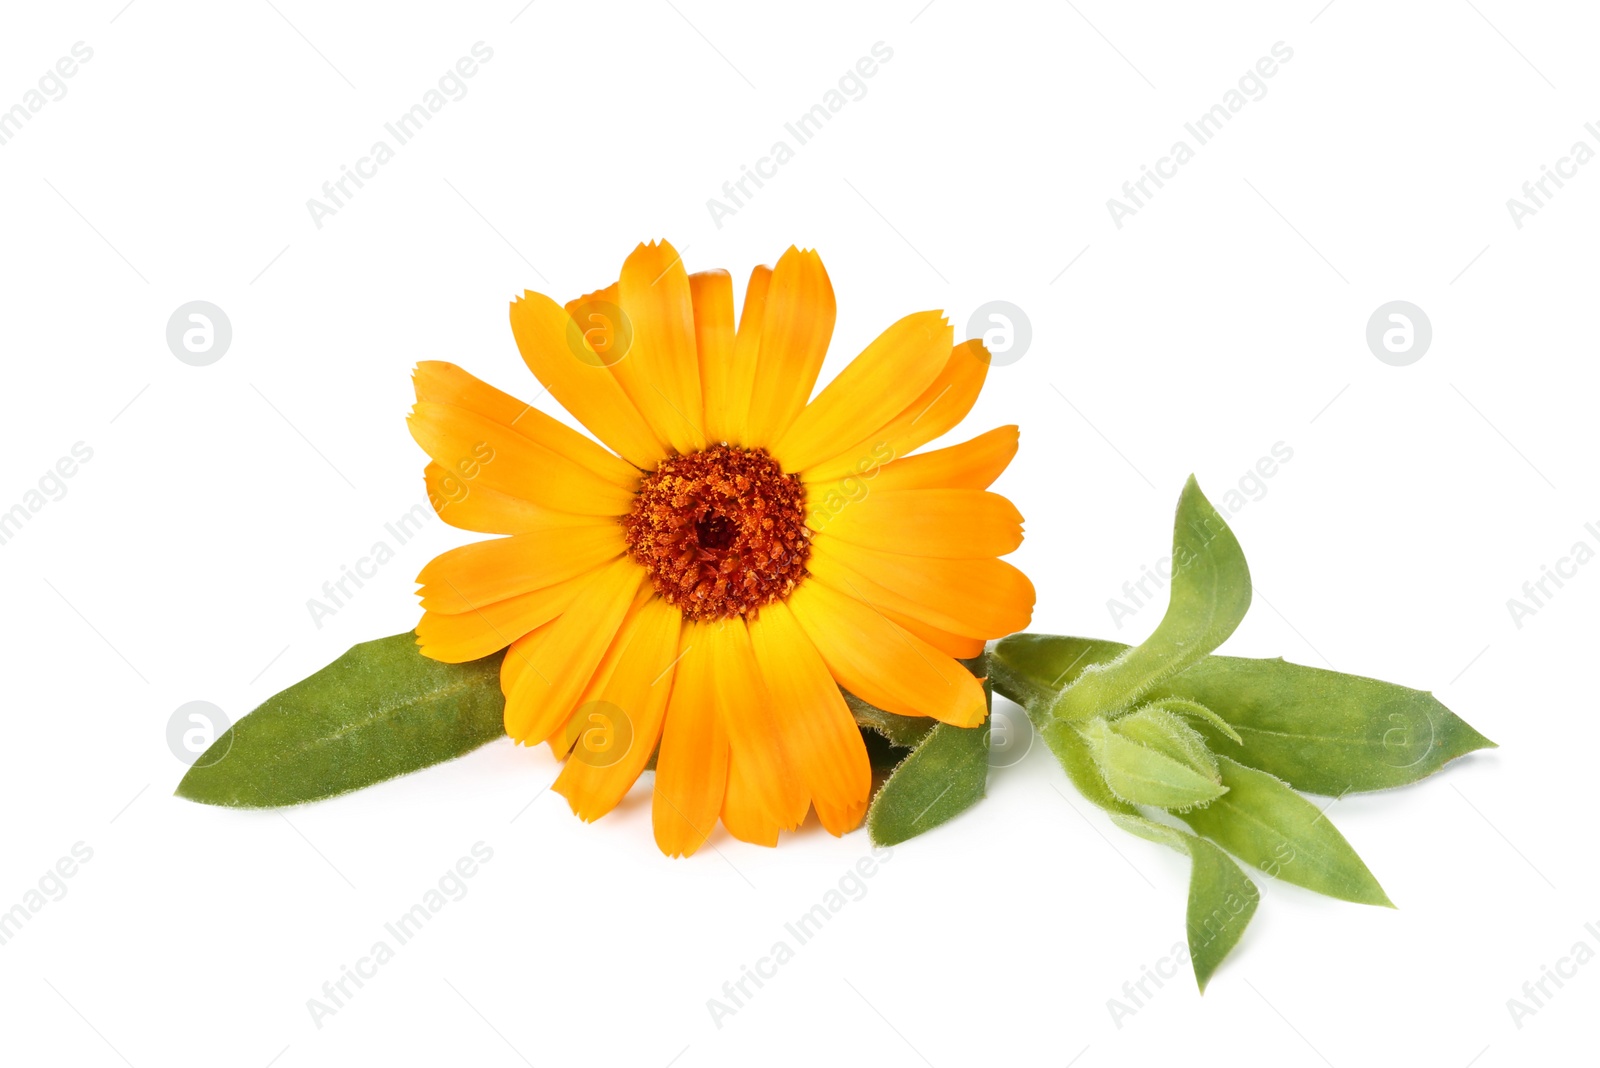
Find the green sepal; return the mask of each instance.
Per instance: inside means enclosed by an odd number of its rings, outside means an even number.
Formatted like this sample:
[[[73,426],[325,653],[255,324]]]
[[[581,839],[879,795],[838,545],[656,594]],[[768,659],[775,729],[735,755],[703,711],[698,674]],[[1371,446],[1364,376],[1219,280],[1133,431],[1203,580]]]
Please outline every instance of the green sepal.
[[[1132,713],[1118,718],[1110,725],[1115,733],[1163,754],[1194,769],[1213,781],[1218,779],[1216,760],[1201,735],[1182,718],[1159,704],[1152,703],[1141,707]]]
[[[846,691],[841,691],[859,728],[873,732],[886,740],[894,747],[906,749],[913,748],[922,741],[935,726],[936,721],[925,717],[910,717],[885,711]]]
[[[1131,805],[1147,805],[1173,810],[1206,804],[1224,793],[1215,759],[1206,748],[1200,735],[1172,714],[1158,709],[1146,709],[1110,722],[1097,717],[1081,725],[1081,733],[1088,744],[1100,773],[1114,796]]]
[[[1108,812],[1139,816],[1137,808],[1117,797],[1107,784],[1088,743],[1079,730],[1079,726],[1065,721],[1055,720],[1047,723],[1040,731],[1041,737],[1062,766],[1073,786],[1086,798]]]
[[[1192,475],[1182,491],[1175,517],[1172,554],[1173,570],[1167,610],[1153,633],[1145,641],[1113,661],[1087,668],[1055,699],[1050,712],[1059,719],[1080,720],[1123,712],[1152,690],[1214,650],[1235,630],[1251,603],[1251,578],[1242,549],[1230,528],[1202,493]]]
[[[331,797],[452,759],[503,736],[503,699],[499,678],[501,653],[465,664],[445,664],[422,656],[412,632],[357,644],[325,668],[275,695],[219,736],[179,783],[176,795],[202,803],[238,807],[278,807]]]
[[[1219,770],[1228,792],[1207,806],[1178,814],[1192,829],[1268,875],[1335,898],[1358,903],[1394,907],[1384,891],[1354,849],[1320,809],[1273,775],[1245,766],[1226,757],[1218,757]]]
[[[1238,745],[1242,745],[1242,740],[1233,727],[1215,712],[1200,702],[1185,698],[1167,697],[1152,701],[1142,708],[1159,709],[1192,719],[1198,719],[1214,728],[1225,737]]]

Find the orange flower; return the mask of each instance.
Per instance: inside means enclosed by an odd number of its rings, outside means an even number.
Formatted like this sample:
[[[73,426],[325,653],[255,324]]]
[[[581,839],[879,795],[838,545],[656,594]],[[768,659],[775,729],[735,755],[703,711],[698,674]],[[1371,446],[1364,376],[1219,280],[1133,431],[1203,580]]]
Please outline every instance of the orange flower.
[[[511,305],[511,327],[524,360],[548,393],[599,439],[598,443],[446,362],[419,364],[410,431],[432,460],[425,473],[431,501],[448,524],[501,537],[444,552],[421,571],[419,644],[430,658],[463,663],[506,648],[501,675],[507,734],[522,744],[547,741],[565,765],[554,785],[584,821],[612,810],[658,752],[653,811],[656,842],[667,855],[693,854],[720,819],[737,839],[771,845],[814,807],[824,828],[839,836],[860,823],[872,784],[866,749],[839,688],[889,711],[972,728],[986,716],[982,685],[956,661],[1029,624],[1035,591],[1023,573],[998,558],[1020,545],[1022,518],[1008,500],[985,490],[1015,455],[1018,428],[1006,425],[959,445],[911,455],[965,417],[984,382],[989,357],[978,340],[952,346],[952,327],[935,311],[896,321],[812,399],[836,317],[833,291],[818,255],[791,247],[774,266],[754,269],[736,329],[732,280],[724,270],[688,274],[671,244],[640,245],[624,262],[619,282],[564,307],[532,291]]]

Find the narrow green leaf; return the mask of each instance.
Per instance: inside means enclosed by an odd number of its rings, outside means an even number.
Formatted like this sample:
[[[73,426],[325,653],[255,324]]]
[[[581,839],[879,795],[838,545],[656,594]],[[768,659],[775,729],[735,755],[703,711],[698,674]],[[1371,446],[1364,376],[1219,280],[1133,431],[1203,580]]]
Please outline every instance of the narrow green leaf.
[[[942,723],[935,724],[884,782],[868,807],[867,824],[872,842],[878,845],[895,845],[923,833],[954,817],[984,797],[989,767],[989,733],[987,720],[975,728],[961,728]],[[977,675],[983,671],[982,659],[962,662]],[[992,692],[987,680],[984,686],[986,701],[992,705]]]
[[[1242,550],[1229,527],[1202,493],[1192,475],[1181,494],[1173,531],[1173,575],[1166,614],[1148,639],[1115,661],[1087,668],[1057,698],[1051,712],[1059,718],[1078,720],[1125,711],[1154,688],[1211,652],[1235,630],[1251,603],[1250,575]]]
[[[1058,758],[1075,786],[1089,799],[1107,811],[1115,825],[1138,836],[1185,853],[1192,859],[1186,926],[1191,962],[1202,994],[1213,973],[1240,938],[1259,902],[1259,891],[1250,878],[1221,850],[1203,839],[1149,819],[1110,793],[1094,764],[1087,743],[1071,723],[1056,721],[1043,731],[1047,743]]]
[[[1428,776],[1454,758],[1495,745],[1428,693],[1387,682],[1282,661],[1212,656],[1164,684],[1157,692],[1197,701],[1219,713],[1238,734],[1238,741],[1229,740],[1214,728],[1200,725],[1218,752],[1272,774],[1302,790],[1334,796],[1406,785]]]
[[[1112,794],[1128,804],[1146,805],[1175,810],[1208,803],[1224,793],[1215,763],[1196,733],[1168,713],[1156,712],[1151,716],[1165,716],[1177,729],[1193,735],[1194,745],[1167,733],[1169,725],[1147,720],[1140,725],[1142,738],[1123,733],[1122,724],[1132,716],[1110,723],[1098,718],[1082,725],[1082,733]]]
[[[1185,835],[1192,866],[1186,921],[1186,929],[1192,965],[1199,990],[1203,994],[1210,979],[1222,961],[1238,942],[1257,908],[1261,893],[1254,883],[1225,852],[1202,839]]]
[[[985,727],[961,728],[942,723],[935,726],[920,745],[893,771],[871,802],[867,822],[872,842],[878,845],[896,845],[946,822],[985,796],[988,767],[987,731]]]
[[[1390,788],[1416,782],[1462,755],[1495,745],[1427,692],[1364,677],[1288,663],[1280,658],[1258,659],[1210,655],[1149,693],[1152,704],[1171,698],[1197,701],[1221,715],[1240,738],[1237,743],[1221,730],[1200,723],[1199,728],[1218,753],[1275,775],[1300,790],[1330,795]],[[1037,725],[1053,694],[1088,666],[1114,659],[1129,647],[1119,643],[1073,637],[1025,633],[1001,639],[989,652],[990,673],[999,692],[1028,708]]]
[[[1226,757],[1217,759],[1227,793],[1207,806],[1178,814],[1195,831],[1267,874],[1329,896],[1358,903],[1394,907],[1368,868],[1323,812],[1274,776],[1242,765]]]
[[[297,804],[337,795],[457,757],[503,735],[503,699],[499,682],[500,654],[466,664],[444,664],[420,655],[413,632],[358,644],[322,670],[274,696],[223,733],[180,781],[176,795],[201,803],[242,807],[271,807]]]

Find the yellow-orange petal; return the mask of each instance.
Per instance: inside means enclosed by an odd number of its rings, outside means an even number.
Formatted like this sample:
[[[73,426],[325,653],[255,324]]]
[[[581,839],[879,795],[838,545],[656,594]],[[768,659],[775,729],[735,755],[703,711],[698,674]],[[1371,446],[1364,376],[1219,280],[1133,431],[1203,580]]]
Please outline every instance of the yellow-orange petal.
[[[986,644],[984,639],[961,635],[935,627],[916,617],[895,611],[881,602],[873,602],[872,606],[889,620],[949,656],[958,659],[974,659],[984,651]]]
[[[450,663],[462,663],[481,658],[501,649],[565,612],[589,579],[589,572],[556,584],[504,599],[464,613],[450,614],[427,611],[416,628],[421,653],[429,658]]]
[[[415,441],[447,471],[475,460],[475,480],[486,486],[558,510],[594,516],[618,516],[630,511],[640,475],[635,471],[630,486],[602,476],[559,451],[467,409],[431,402],[418,402],[407,422]]]
[[[814,538],[807,568],[812,578],[844,593],[855,595],[881,607],[917,619],[930,626],[975,639],[999,638],[1026,629],[1030,623],[1036,591],[1024,573],[1005,561],[992,558],[958,559],[911,556],[868,549],[827,537]]]
[[[636,467],[649,468],[669,453],[606,365],[609,358],[596,353],[568,312],[545,295],[529,291],[510,305],[510,320],[516,343],[526,365],[557,402],[615,452]]]
[[[855,829],[860,825],[868,807],[868,798],[854,804],[835,807],[820,801],[814,802],[819,821],[830,834],[840,837]]]
[[[450,614],[470,612],[524,593],[551,586],[595,569],[623,555],[626,546],[621,527],[617,523],[605,522],[582,526],[573,526],[471,543],[444,552],[425,565],[417,578],[422,606],[429,611]]]
[[[653,795],[652,818],[655,839],[660,850],[668,856],[691,856],[704,842],[714,828],[723,807],[729,768],[729,745],[722,719],[715,706],[715,665],[703,649],[697,649],[707,624],[689,623],[682,628],[680,655],[661,738]]]
[[[971,409],[980,392],[988,370],[988,355],[981,342],[975,339],[955,345],[939,376],[906,408],[886,424],[862,435],[851,447],[801,473],[807,483],[825,483],[872,470],[905,456],[955,427]]]
[[[613,282],[608,286],[586,293],[564,304],[564,309],[579,327],[591,350],[603,359],[618,358],[626,354],[613,352],[610,346],[632,331],[619,330],[618,325],[606,318],[599,310],[588,306],[599,304],[616,306],[618,301],[618,282]]]
[[[728,737],[730,749],[730,776],[723,820],[735,837],[761,844],[775,844],[777,832],[800,825],[810,802],[784,751],[771,699],[764,685],[753,652],[745,620],[737,617],[704,627],[699,635],[705,656],[713,666],[714,701]],[[732,823],[728,822],[730,801],[734,806]]]
[[[651,597],[635,611],[624,634],[612,646],[578,708],[579,715],[589,712],[585,728],[552,787],[567,799],[574,814],[588,823],[608,813],[622,800],[645,767],[659,742],[673,682],[674,662],[678,655],[682,615],[665,601]],[[628,746],[620,755],[611,747],[620,746],[625,732]]]
[[[776,846],[783,826],[765,807],[760,782],[750,762],[741,762],[736,751],[730,748],[728,779],[721,814],[723,825],[733,837],[746,843],[771,847]]]
[[[818,254],[791,246],[781,257],[773,271],[765,296],[759,357],[749,407],[746,431],[746,444],[767,447],[779,440],[807,403],[818,376],[835,324],[836,306],[832,287]]]
[[[599,570],[577,595],[575,606],[552,622],[513,643],[506,653],[508,661],[515,657],[521,660],[515,686],[506,694],[505,715],[506,733],[517,741],[532,745],[545,739],[571,716],[578,699],[593,677],[601,659],[621,629],[647,573],[631,559],[621,558]]]
[[[514,691],[519,683],[522,675],[529,673],[529,661],[522,653],[535,639],[536,635],[547,630],[553,625],[553,621],[538,628],[514,642],[507,649],[501,663],[500,680],[502,695],[508,694]]]
[[[813,642],[835,679],[850,692],[887,711],[910,716],[927,716],[961,727],[977,726],[987,716],[982,684],[954,659],[896,624],[867,604],[815,582],[805,582],[791,596],[788,603],[800,625]]]
[[[908,315],[886,329],[843,369],[796,418],[769,450],[787,471],[802,471],[840,455],[864,427],[878,427],[890,422],[921,394],[948,362],[953,331],[940,312],[930,311]]]
[[[863,499],[837,508],[828,503],[814,504],[809,498],[807,524],[817,532],[855,545],[908,555],[947,558],[976,558],[1003,555],[1015,550],[1022,542],[1022,517],[1008,498],[986,491],[952,489],[870,491]]]
[[[723,407],[714,421],[723,433],[721,437],[712,436],[708,428],[708,437],[735,445],[750,445],[748,426],[749,406],[757,371],[766,303],[772,272],[771,267],[757,266],[752,270],[740,315],[727,382]],[[708,420],[713,418],[708,410]]]
[[[625,487],[636,486],[640,473],[638,469],[595,442],[530,405],[482,381],[456,365],[441,361],[421,361],[415,368],[413,382],[417,401],[448,405],[474,412],[577,463],[603,478]],[[470,480],[483,462],[481,456],[460,457],[454,465],[444,463],[446,469]]]
[[[646,583],[636,592],[633,605],[627,611],[621,628],[608,647],[587,686],[571,713],[545,740],[555,758],[560,761],[565,761],[582,734],[592,726],[593,716],[583,706],[592,701],[594,692],[608,681],[615,668],[616,661],[631,640],[638,623],[641,610],[653,596],[653,590]]]
[[[556,510],[488,487],[481,480],[447,472],[438,463],[430,462],[424,468],[425,485],[430,504],[444,522],[459,529],[492,534],[522,534],[560,527],[596,525],[597,517]]]
[[[871,769],[863,738],[824,660],[783,601],[766,605],[749,625],[752,647],[760,674],[770,695],[784,751],[814,804],[820,820],[831,834],[841,835],[856,827],[869,799],[872,782]]]
[[[1017,425],[1009,425],[996,428],[963,443],[894,460],[869,477],[872,491],[887,490],[947,488],[979,490],[987,489],[1007,467],[1016,454],[1019,434]]]
[[[702,392],[702,425],[708,442],[732,441],[725,416],[732,404],[731,387],[736,333],[732,279],[726,270],[712,270],[688,275],[693,306],[695,338]]]
[[[696,348],[693,305],[687,272],[677,251],[667,241],[638,245],[625,261],[618,283],[618,301],[632,328],[632,347],[625,357],[613,364],[611,370],[637,408],[649,422],[657,437],[684,454],[706,447],[702,420],[703,405]]]

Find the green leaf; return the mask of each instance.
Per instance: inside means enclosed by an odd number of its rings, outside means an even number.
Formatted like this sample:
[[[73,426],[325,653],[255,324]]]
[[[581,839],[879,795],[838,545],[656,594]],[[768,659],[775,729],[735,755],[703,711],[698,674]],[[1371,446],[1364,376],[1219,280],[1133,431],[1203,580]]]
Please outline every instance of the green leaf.
[[[1227,793],[1207,806],[1177,815],[1198,833],[1271,876],[1345,901],[1394,907],[1373,875],[1325,814],[1283,782],[1269,774],[1242,765],[1226,757],[1217,759]]]
[[[1192,864],[1186,921],[1186,931],[1191,961],[1199,990],[1202,994],[1215,970],[1239,940],[1257,908],[1261,894],[1254,883],[1225,852],[1206,840],[1138,815],[1112,814],[1111,820],[1124,830],[1189,855]]]
[[[1112,794],[1126,803],[1172,809],[1183,809],[1208,803],[1224,793],[1214,757],[1206,749],[1200,735],[1171,714],[1158,710],[1148,710],[1110,722],[1097,718],[1082,725],[1082,733]]]
[[[1215,751],[1275,775],[1298,789],[1330,795],[1390,788],[1419,781],[1460,755],[1496,746],[1427,692],[1369,678],[1289,663],[1280,658],[1256,659],[1210,655],[1148,694],[1151,704],[1171,698],[1196,701],[1220,714],[1238,735],[1238,743],[1213,726],[1198,724]],[[1030,710],[1038,723],[1053,694],[1051,683],[1059,677],[1063,686],[1090,665],[1114,659],[1129,647],[1119,643],[1073,637],[1025,633],[1001,639],[989,652],[990,673],[997,690]]]
[[[1205,840],[1145,817],[1138,810],[1112,796],[1095,767],[1087,745],[1072,724],[1060,720],[1045,731],[1046,740],[1081,793],[1107,811],[1114,824],[1133,834],[1184,853],[1192,858],[1186,927],[1190,955],[1198,986],[1202,993],[1219,964],[1241,937],[1259,902],[1259,889],[1224,852]]]
[[[457,757],[503,735],[503,699],[499,682],[500,654],[465,664],[444,664],[420,655],[413,632],[358,644],[322,670],[274,696],[223,733],[180,781],[176,795],[202,803],[241,807],[271,807],[297,804],[337,795]]]
[[[1218,712],[1237,733],[1239,741],[1228,740],[1217,729],[1199,724],[1217,751],[1282,779],[1299,789],[1334,796],[1406,785],[1430,775],[1451,760],[1479,749],[1496,746],[1427,692],[1369,678],[1274,660],[1209,657],[1162,686],[1158,692],[1197,701]]]
[[[866,822],[873,844],[894,846],[944,823],[984,797],[989,767],[989,725],[987,720],[975,728],[962,728],[943,723],[934,724],[880,787],[869,808]],[[981,660],[961,661],[977,675],[983,671]],[[984,686],[986,700],[992,705],[992,692],[987,681]]]
[[[1202,994],[1217,967],[1238,942],[1259,904],[1260,892],[1254,883],[1225,852],[1202,839],[1185,835],[1192,866],[1186,920],[1186,929],[1192,965],[1199,990]]]
[[[1051,711],[1057,718],[1078,720],[1125,711],[1146,694],[1219,646],[1241,622],[1251,602],[1250,575],[1242,550],[1229,527],[1202,493],[1192,475],[1181,494],[1174,526],[1172,580],[1167,611],[1150,638],[1116,660],[1084,669],[1056,700]]]
[[[1198,987],[1202,993],[1217,967],[1238,941],[1255,912],[1260,894],[1254,883],[1221,849],[1196,836],[1150,819],[1111,794],[1094,765],[1088,745],[1072,724],[1059,720],[1044,731],[1045,740],[1082,794],[1108,812],[1114,824],[1130,833],[1187,854],[1192,859],[1186,925],[1190,955]]]
[[[878,845],[898,845],[947,821],[984,797],[988,768],[987,727],[961,728],[941,723],[935,726],[920,745],[898,766],[880,788],[869,809],[867,822],[872,842]]]

